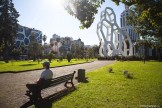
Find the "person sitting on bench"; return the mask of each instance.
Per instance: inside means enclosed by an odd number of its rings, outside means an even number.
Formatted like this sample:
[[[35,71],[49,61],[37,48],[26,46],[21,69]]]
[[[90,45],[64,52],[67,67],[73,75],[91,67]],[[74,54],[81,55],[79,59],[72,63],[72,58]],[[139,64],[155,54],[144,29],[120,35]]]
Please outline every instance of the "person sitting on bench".
[[[26,87],[30,90],[28,91],[27,91],[26,95],[29,96],[31,92],[35,95],[35,97],[39,98],[43,98],[41,96],[41,88],[46,87],[44,86],[48,86],[49,81],[51,80],[53,76],[53,72],[49,69],[50,67],[50,63],[49,62],[45,62],[44,61],[43,66],[45,70],[41,73],[41,75],[39,79],[36,83],[30,84],[26,84]]]

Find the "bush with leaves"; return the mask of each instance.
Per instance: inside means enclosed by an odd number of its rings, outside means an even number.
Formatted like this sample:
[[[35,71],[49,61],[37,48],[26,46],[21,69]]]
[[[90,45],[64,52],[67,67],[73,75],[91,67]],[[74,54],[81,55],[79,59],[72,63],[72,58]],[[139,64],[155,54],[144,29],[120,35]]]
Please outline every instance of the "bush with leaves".
[[[51,62],[54,57],[54,55],[51,51],[48,55],[48,59],[50,63],[51,63]]]
[[[72,54],[70,52],[69,54],[68,52],[67,57],[68,62],[70,62],[72,58]]]

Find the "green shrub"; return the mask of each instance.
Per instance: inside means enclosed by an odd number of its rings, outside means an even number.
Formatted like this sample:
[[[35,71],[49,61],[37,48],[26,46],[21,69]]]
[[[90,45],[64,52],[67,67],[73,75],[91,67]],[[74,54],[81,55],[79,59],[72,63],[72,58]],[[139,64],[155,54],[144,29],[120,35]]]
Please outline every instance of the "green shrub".
[[[48,55],[48,59],[51,64],[52,59],[54,58],[54,54],[50,52]]]
[[[70,52],[69,54],[68,52],[67,57],[68,62],[70,62],[72,58],[72,54]]]

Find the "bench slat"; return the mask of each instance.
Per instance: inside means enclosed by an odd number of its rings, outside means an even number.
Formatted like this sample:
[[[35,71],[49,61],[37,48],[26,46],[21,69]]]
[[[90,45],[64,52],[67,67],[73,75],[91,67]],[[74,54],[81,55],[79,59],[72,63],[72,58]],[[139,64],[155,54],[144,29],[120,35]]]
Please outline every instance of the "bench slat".
[[[64,78],[72,78],[73,76],[73,74],[67,74],[69,75],[62,76],[55,78],[54,78],[50,81],[58,80]]]
[[[51,80],[51,84],[53,82],[55,82],[63,79],[70,80],[74,77],[70,76],[65,76],[67,77],[62,77],[55,79]]]

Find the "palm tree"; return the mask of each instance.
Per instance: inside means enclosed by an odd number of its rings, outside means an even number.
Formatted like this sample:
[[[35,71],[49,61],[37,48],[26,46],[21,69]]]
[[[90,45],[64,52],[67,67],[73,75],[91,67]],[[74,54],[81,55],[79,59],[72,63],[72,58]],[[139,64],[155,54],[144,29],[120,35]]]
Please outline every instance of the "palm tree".
[[[53,47],[54,46],[54,42],[51,38],[50,40],[50,46]]]
[[[45,46],[45,41],[47,40],[47,36],[45,35],[43,35],[43,39],[44,43]]]
[[[58,42],[56,40],[55,45],[55,50],[57,53],[58,55]]]
[[[60,38],[58,38],[56,39],[57,43],[57,54],[59,57],[60,53],[59,50]]]
[[[47,55],[45,48],[45,41],[47,40],[47,36],[45,35],[43,35],[42,39],[44,42],[44,49],[43,47],[44,51],[44,54]]]

